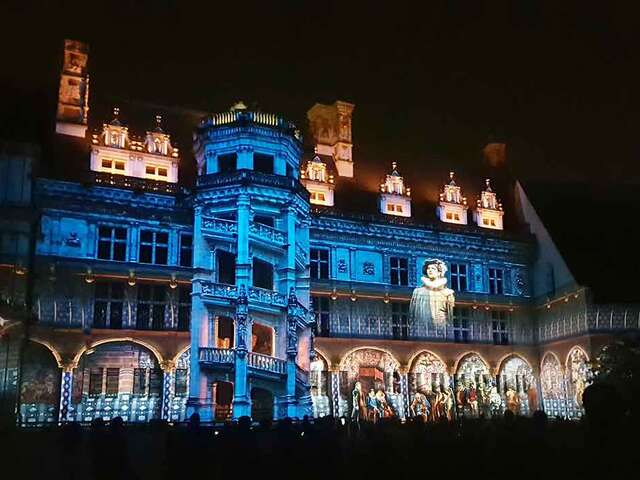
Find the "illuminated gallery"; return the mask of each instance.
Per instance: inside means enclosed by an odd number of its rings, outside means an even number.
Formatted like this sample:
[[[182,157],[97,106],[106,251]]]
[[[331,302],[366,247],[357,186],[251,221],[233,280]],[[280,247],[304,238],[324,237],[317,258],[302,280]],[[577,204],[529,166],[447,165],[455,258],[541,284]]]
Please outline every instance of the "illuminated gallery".
[[[508,173],[506,144],[499,140],[486,143],[474,172],[441,172],[434,195],[411,189],[400,164],[389,158],[387,174],[373,187],[358,175],[367,169],[352,138],[353,103],[314,104],[306,114],[308,125],[301,129],[286,119],[237,102],[229,110],[182,122],[192,130],[192,144],[177,147],[159,111],[130,124],[125,104],[96,119],[90,109],[89,48],[80,42],[65,41],[53,140],[39,151],[25,147],[4,148],[0,181],[2,257],[0,268],[0,388],[3,413],[14,414],[23,425],[122,417],[126,422],[183,421],[195,412],[206,422],[250,416],[254,419],[335,415],[366,422],[391,417],[422,417],[427,421],[502,414],[506,409],[525,416],[540,408],[549,414],[573,418],[582,416],[582,392],[589,383],[588,362],[621,331],[639,328],[639,313],[591,303],[587,287],[577,284],[520,182]],[[37,157],[59,162],[58,175],[30,175]]]

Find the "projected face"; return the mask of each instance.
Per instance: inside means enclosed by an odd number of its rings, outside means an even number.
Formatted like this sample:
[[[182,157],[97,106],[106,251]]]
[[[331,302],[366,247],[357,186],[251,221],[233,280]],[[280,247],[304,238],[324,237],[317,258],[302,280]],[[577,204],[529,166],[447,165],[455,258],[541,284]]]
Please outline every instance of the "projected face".
[[[435,264],[430,264],[432,265],[428,265],[426,270],[426,274],[429,279],[434,280],[440,277],[439,270]]]

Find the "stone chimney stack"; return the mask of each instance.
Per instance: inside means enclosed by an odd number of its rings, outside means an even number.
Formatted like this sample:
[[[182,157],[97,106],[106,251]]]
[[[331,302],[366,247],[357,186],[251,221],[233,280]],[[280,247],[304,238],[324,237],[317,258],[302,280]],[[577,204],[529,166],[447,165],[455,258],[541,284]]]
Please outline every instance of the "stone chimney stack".
[[[315,141],[315,147],[317,154],[331,156],[334,161],[338,175],[344,177],[353,177],[353,162],[352,151],[353,147],[351,129],[351,119],[354,105],[343,101],[337,101],[332,105],[315,104],[307,113],[311,131]]]
[[[486,164],[492,167],[504,167],[506,163],[506,143],[500,141],[496,141],[490,140],[483,149],[483,153]]]
[[[56,133],[84,138],[86,133],[87,126],[89,90],[88,60],[89,50],[88,45],[82,42],[66,39],[64,43],[64,56],[60,78],[56,120]]]

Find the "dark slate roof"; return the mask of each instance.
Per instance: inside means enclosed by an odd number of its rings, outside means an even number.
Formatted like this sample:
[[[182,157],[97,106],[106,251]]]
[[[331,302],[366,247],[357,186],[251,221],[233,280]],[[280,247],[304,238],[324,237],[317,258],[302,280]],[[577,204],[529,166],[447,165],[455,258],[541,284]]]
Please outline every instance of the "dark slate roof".
[[[638,291],[638,273],[640,269],[640,257],[638,250],[640,243],[640,224],[637,217],[640,212],[640,202],[637,198],[638,185],[567,183],[528,183],[523,184],[524,189],[569,267],[577,282],[590,288],[594,299],[598,303],[621,302],[638,302],[640,298]]]

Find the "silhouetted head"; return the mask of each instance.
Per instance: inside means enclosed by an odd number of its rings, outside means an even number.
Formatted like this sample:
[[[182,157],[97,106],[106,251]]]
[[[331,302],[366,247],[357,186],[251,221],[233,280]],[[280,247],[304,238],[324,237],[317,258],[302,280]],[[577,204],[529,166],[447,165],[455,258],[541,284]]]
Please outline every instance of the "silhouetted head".
[[[586,388],[583,394],[582,398],[586,416],[588,420],[598,424],[602,424],[613,420],[618,421],[624,414],[624,409],[622,399],[616,388],[612,385],[604,383],[594,383]]]

